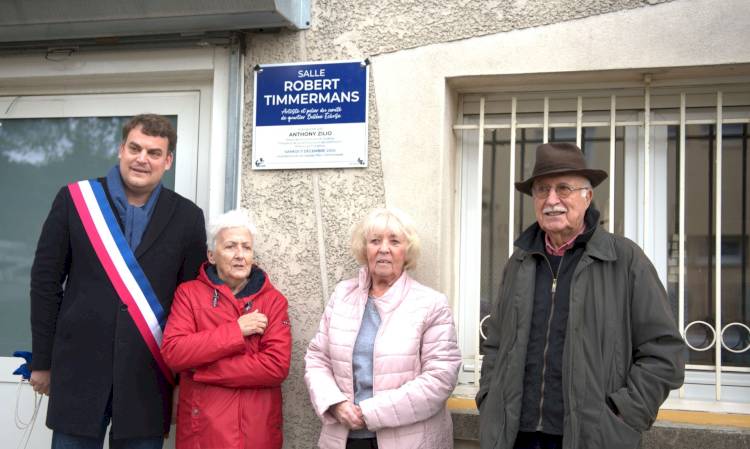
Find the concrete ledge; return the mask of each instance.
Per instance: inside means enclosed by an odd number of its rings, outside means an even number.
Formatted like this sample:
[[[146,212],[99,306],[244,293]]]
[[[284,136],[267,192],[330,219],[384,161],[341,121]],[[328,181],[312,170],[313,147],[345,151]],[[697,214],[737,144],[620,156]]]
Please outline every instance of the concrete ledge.
[[[662,449],[671,448],[694,449],[745,449],[750,448],[750,430],[746,429],[711,426],[703,426],[664,422],[656,422],[650,431],[644,433],[641,449]]]
[[[666,421],[657,421],[651,429],[643,435],[641,449],[750,449],[750,429],[709,425],[697,425],[677,423]],[[461,408],[463,409],[451,409],[454,429],[454,441],[478,442],[479,422],[476,409]],[[464,445],[460,447],[477,447],[474,445]]]
[[[451,410],[453,424],[454,440],[478,441],[479,431],[479,416],[476,409],[464,409],[460,410]]]

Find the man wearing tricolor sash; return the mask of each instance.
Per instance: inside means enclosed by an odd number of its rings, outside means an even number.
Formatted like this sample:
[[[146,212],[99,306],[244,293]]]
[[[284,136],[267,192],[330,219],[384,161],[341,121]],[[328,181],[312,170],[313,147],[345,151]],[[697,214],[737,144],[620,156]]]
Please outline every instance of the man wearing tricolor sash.
[[[33,354],[31,383],[36,391],[50,396],[46,423],[53,431],[52,448],[102,449],[106,428],[111,422],[109,447],[113,449],[160,449],[170,425],[172,386],[175,378],[162,359],[159,348],[176,285],[195,277],[206,254],[204,215],[195,204],[163,186],[160,179],[173,165],[177,132],[166,117],[145,113],[132,118],[123,128],[123,139],[119,149],[119,163],[101,178],[73,183],[60,189],[43,226],[31,272],[31,317]]]

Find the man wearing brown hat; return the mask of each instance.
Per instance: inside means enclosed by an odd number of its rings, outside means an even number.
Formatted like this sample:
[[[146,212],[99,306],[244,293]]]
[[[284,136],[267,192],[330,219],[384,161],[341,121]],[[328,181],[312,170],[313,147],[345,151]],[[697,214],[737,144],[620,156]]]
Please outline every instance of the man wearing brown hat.
[[[650,427],[669,391],[682,385],[684,374],[684,347],[664,289],[651,262],[637,245],[626,238],[609,233],[598,225],[599,212],[592,207],[593,189],[608,177],[605,171],[588,168],[579,147],[565,143],[551,143],[538,146],[535,166],[531,178],[516,184],[516,189],[532,197],[537,221],[523,232],[515,243],[516,249],[506,264],[499,296],[493,307],[485,343],[480,387],[476,400],[480,413],[480,445],[482,449],[564,448],[568,449],[639,448],[642,432]]]

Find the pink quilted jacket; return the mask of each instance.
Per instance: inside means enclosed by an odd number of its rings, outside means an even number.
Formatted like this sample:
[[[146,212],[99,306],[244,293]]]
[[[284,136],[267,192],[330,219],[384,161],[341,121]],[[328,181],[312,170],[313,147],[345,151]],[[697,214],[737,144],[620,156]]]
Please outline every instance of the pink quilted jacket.
[[[379,449],[449,449],[453,447],[452,422],[445,404],[455,386],[461,361],[452,314],[445,296],[417,282],[404,272],[384,296],[374,301],[382,321],[374,345],[373,397],[360,403],[368,429],[376,432]],[[323,424],[318,444],[321,449],[344,449],[349,431],[326,410],[332,405],[345,400],[353,400],[352,356],[353,348],[361,323],[370,283],[366,268],[361,268],[358,279],[351,279],[338,284],[326,308],[317,333],[310,343],[305,358],[305,380],[313,405]]]

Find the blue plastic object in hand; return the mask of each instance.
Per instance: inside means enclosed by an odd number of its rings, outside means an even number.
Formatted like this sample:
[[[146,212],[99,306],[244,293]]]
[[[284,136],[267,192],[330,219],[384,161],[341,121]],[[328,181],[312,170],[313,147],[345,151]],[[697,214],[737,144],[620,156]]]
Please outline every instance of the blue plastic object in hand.
[[[16,351],[12,354],[15,357],[25,358],[25,362],[11,374],[16,375],[21,375],[23,380],[30,380],[31,372],[30,365],[32,358],[31,352],[25,351]]]

